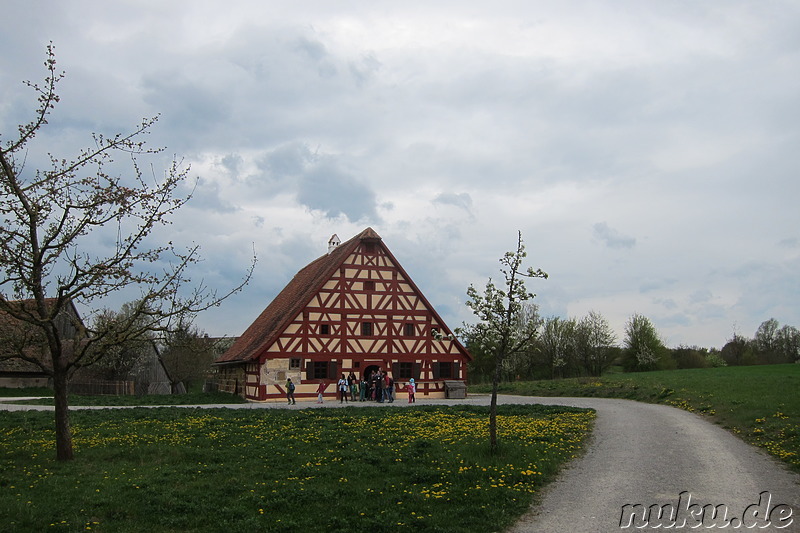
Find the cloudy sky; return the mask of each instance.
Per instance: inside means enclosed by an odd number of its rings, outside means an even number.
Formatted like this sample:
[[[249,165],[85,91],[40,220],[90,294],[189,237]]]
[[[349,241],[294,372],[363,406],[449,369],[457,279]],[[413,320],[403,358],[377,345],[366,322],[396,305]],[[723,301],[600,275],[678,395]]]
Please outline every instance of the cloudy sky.
[[[42,140],[57,155],[67,157],[89,142],[89,133],[130,131],[143,117],[162,114],[148,141],[183,159],[199,182],[192,203],[179,214],[168,238],[182,244],[201,243],[204,260],[194,276],[222,290],[238,283],[254,247],[259,259],[252,282],[243,293],[199,317],[197,324],[211,335],[239,335],[298,269],[323,253],[333,232],[345,240],[371,225],[452,328],[472,318],[464,303],[466,287],[498,275],[498,257],[515,246],[518,229],[524,235],[530,266],[548,271],[550,278],[529,283],[545,316],[580,317],[593,310],[604,315],[622,338],[625,321],[635,312],[649,317],[669,345],[721,346],[735,332],[749,337],[766,318],[800,327],[800,5],[796,1],[499,1],[362,1],[70,1],[4,0],[0,46],[0,131],[6,138],[31,110],[31,93],[20,81],[42,79],[46,44],[54,41],[59,66],[68,73],[60,88],[62,99]]]

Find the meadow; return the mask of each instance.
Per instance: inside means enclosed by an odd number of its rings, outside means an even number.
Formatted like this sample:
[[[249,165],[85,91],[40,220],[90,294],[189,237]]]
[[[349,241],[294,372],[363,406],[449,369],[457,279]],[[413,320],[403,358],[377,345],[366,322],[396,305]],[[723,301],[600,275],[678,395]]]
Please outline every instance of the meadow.
[[[504,383],[499,386],[500,393],[539,396],[613,397],[667,404],[705,416],[786,463],[794,470],[800,472],[800,364],[785,364],[662,371],[616,374],[608,374],[600,377]],[[489,386],[470,386],[470,392],[488,392]]]
[[[594,419],[594,411],[560,407],[503,405],[499,408],[498,423],[500,450],[495,456],[488,453],[488,408],[423,406],[401,409],[371,407],[331,409],[273,410],[202,409],[169,407],[72,411],[76,460],[64,463],[55,462],[52,412],[0,412],[0,519],[5,531],[112,531],[116,532],[219,531],[258,531],[483,532],[503,530],[528,509],[536,495],[566,462],[580,454]]]

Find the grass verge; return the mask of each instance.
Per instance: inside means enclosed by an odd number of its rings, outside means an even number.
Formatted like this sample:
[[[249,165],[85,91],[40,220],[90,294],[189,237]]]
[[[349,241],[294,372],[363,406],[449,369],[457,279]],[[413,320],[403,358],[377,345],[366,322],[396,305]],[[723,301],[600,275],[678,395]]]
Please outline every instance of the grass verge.
[[[86,531],[145,532],[188,531],[260,531],[481,532],[502,530],[527,510],[535,494],[568,461],[578,454],[591,428],[594,412],[570,408],[537,406],[500,406],[498,420],[500,453],[489,455],[487,408],[422,406],[405,409],[360,408],[289,410],[174,409],[170,408],[84,411],[72,412],[76,460],[65,464],[54,461],[52,414],[39,412],[0,412],[0,521],[8,531]]]
[[[20,388],[0,387],[0,397],[14,397],[37,396],[53,396],[53,390],[45,387],[32,387]]]
[[[751,443],[764,449],[800,473],[800,364],[731,367],[618,374],[611,374],[598,378],[583,378],[507,383],[501,385],[499,389],[501,393],[534,396],[616,397],[670,405],[704,415]],[[487,392],[491,390],[488,385],[470,386],[470,392]]]
[[[91,396],[69,395],[69,406],[159,406],[184,405],[238,404],[247,402],[241,396],[220,392],[203,392],[168,395],[103,395]],[[49,391],[49,397],[27,400],[14,401],[13,403],[31,405],[53,405],[54,401],[52,397],[53,392]]]

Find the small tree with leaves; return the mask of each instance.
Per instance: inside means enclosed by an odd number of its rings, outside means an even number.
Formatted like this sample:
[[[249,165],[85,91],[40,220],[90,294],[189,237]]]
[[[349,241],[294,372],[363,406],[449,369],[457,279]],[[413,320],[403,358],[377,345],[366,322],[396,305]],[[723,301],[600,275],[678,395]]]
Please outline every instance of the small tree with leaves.
[[[780,329],[779,322],[774,318],[770,318],[760,324],[754,336],[753,341],[754,347],[760,353],[768,356],[778,351],[778,333]]]
[[[198,382],[206,377],[210,369],[215,356],[212,343],[207,336],[196,327],[187,321],[179,321],[176,327],[165,336],[160,358],[169,376],[173,393],[178,392],[182,383],[185,390],[189,389],[190,384]]]
[[[794,362],[797,358],[798,348],[798,335],[796,329],[788,325],[781,327],[777,319],[772,318],[761,323],[756,332],[752,343],[755,354],[760,364],[777,364]]]
[[[777,345],[786,362],[800,362],[800,330],[790,325],[784,325],[777,333]]]
[[[623,366],[628,371],[654,370],[665,349],[664,344],[655,327],[648,318],[637,313],[631,316],[625,325],[624,356]]]
[[[130,379],[131,375],[143,362],[149,355],[154,354],[155,334],[149,327],[149,321],[144,313],[136,311],[139,306],[138,302],[125,302],[117,312],[106,308],[97,313],[89,329],[96,332],[105,332],[107,340],[103,343],[106,347],[105,351],[98,360],[91,365],[90,369],[92,375],[103,379],[116,380]]]
[[[497,389],[500,381],[503,364],[507,357],[527,350],[536,336],[539,320],[520,320],[526,303],[536,296],[527,290],[523,281],[527,278],[548,278],[547,274],[540,269],[523,269],[523,264],[526,254],[521,233],[519,231],[516,250],[505,254],[500,260],[503,283],[499,288],[490,277],[482,293],[472,285],[467,289],[468,300],[466,304],[479,319],[479,323],[463,326],[467,336],[477,342],[485,352],[493,355],[494,365],[489,425],[490,437],[490,449],[493,454],[497,451],[497,434],[496,425],[497,403]]]
[[[576,346],[579,357],[586,373],[591,376],[599,376],[610,367],[616,354],[613,348],[616,341],[616,337],[608,321],[599,312],[590,311],[588,315],[580,319],[575,330],[577,341]]]
[[[55,401],[56,456],[60,461],[74,458],[67,392],[69,378],[76,369],[96,362],[115,345],[141,337],[144,330],[167,331],[176,318],[189,316],[215,305],[248,283],[255,259],[237,287],[221,296],[207,286],[191,284],[187,272],[199,259],[197,244],[183,251],[170,242],[158,244],[154,235],[192,196],[178,196],[178,188],[187,178],[188,169],[173,160],[161,179],[143,174],[139,159],[162,151],[148,148],[142,139],[157,119],[146,119],[129,133],[108,136],[93,134],[90,146],[71,159],[49,155],[49,164],[34,170],[26,159],[30,147],[60,99],[55,88],[65,75],[57,71],[53,45],[47,47],[45,66],[48,72],[43,84],[26,83],[39,97],[31,122],[19,125],[11,136],[0,136],[0,313],[5,324],[18,323],[18,332],[24,332],[25,342],[12,343],[18,349],[2,351],[0,358],[17,357],[37,366],[52,379]],[[68,311],[78,304],[97,310],[104,298],[127,288],[138,290],[139,298],[123,321],[89,321],[90,327]],[[131,165],[123,172],[113,159],[119,154],[129,159]],[[44,347],[38,354],[30,351],[32,341]],[[109,245],[97,247],[98,235]]]
[[[727,365],[735,366],[742,365],[751,365],[756,364],[757,360],[753,346],[753,341],[741,335],[734,331],[732,338],[728,340],[721,350],[720,355]]]
[[[544,322],[537,340],[538,353],[543,364],[547,366],[550,379],[555,379],[556,375],[563,377],[564,369],[573,362],[575,351],[575,330],[578,322],[574,319],[565,319],[558,317],[547,317]]]

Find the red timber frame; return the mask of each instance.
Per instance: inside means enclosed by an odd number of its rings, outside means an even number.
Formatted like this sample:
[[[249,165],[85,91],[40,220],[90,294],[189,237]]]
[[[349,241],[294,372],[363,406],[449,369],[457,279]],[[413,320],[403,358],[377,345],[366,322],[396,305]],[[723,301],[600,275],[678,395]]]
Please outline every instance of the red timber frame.
[[[403,391],[409,377],[415,377],[418,397],[444,392],[444,379],[466,381],[466,366],[469,356],[389,251],[383,245],[380,239],[363,239],[353,251],[310,299],[302,310],[258,359],[258,364],[248,364],[246,370],[247,398],[265,400],[285,397],[282,380],[271,378],[267,366],[271,360],[301,359],[300,386],[294,394],[298,397],[315,397],[320,377],[314,377],[314,363],[327,362],[326,396],[335,396],[335,382],[342,373],[353,373],[360,379],[368,366],[375,365],[389,371],[396,383],[397,390]],[[401,375],[401,365],[406,374]]]

